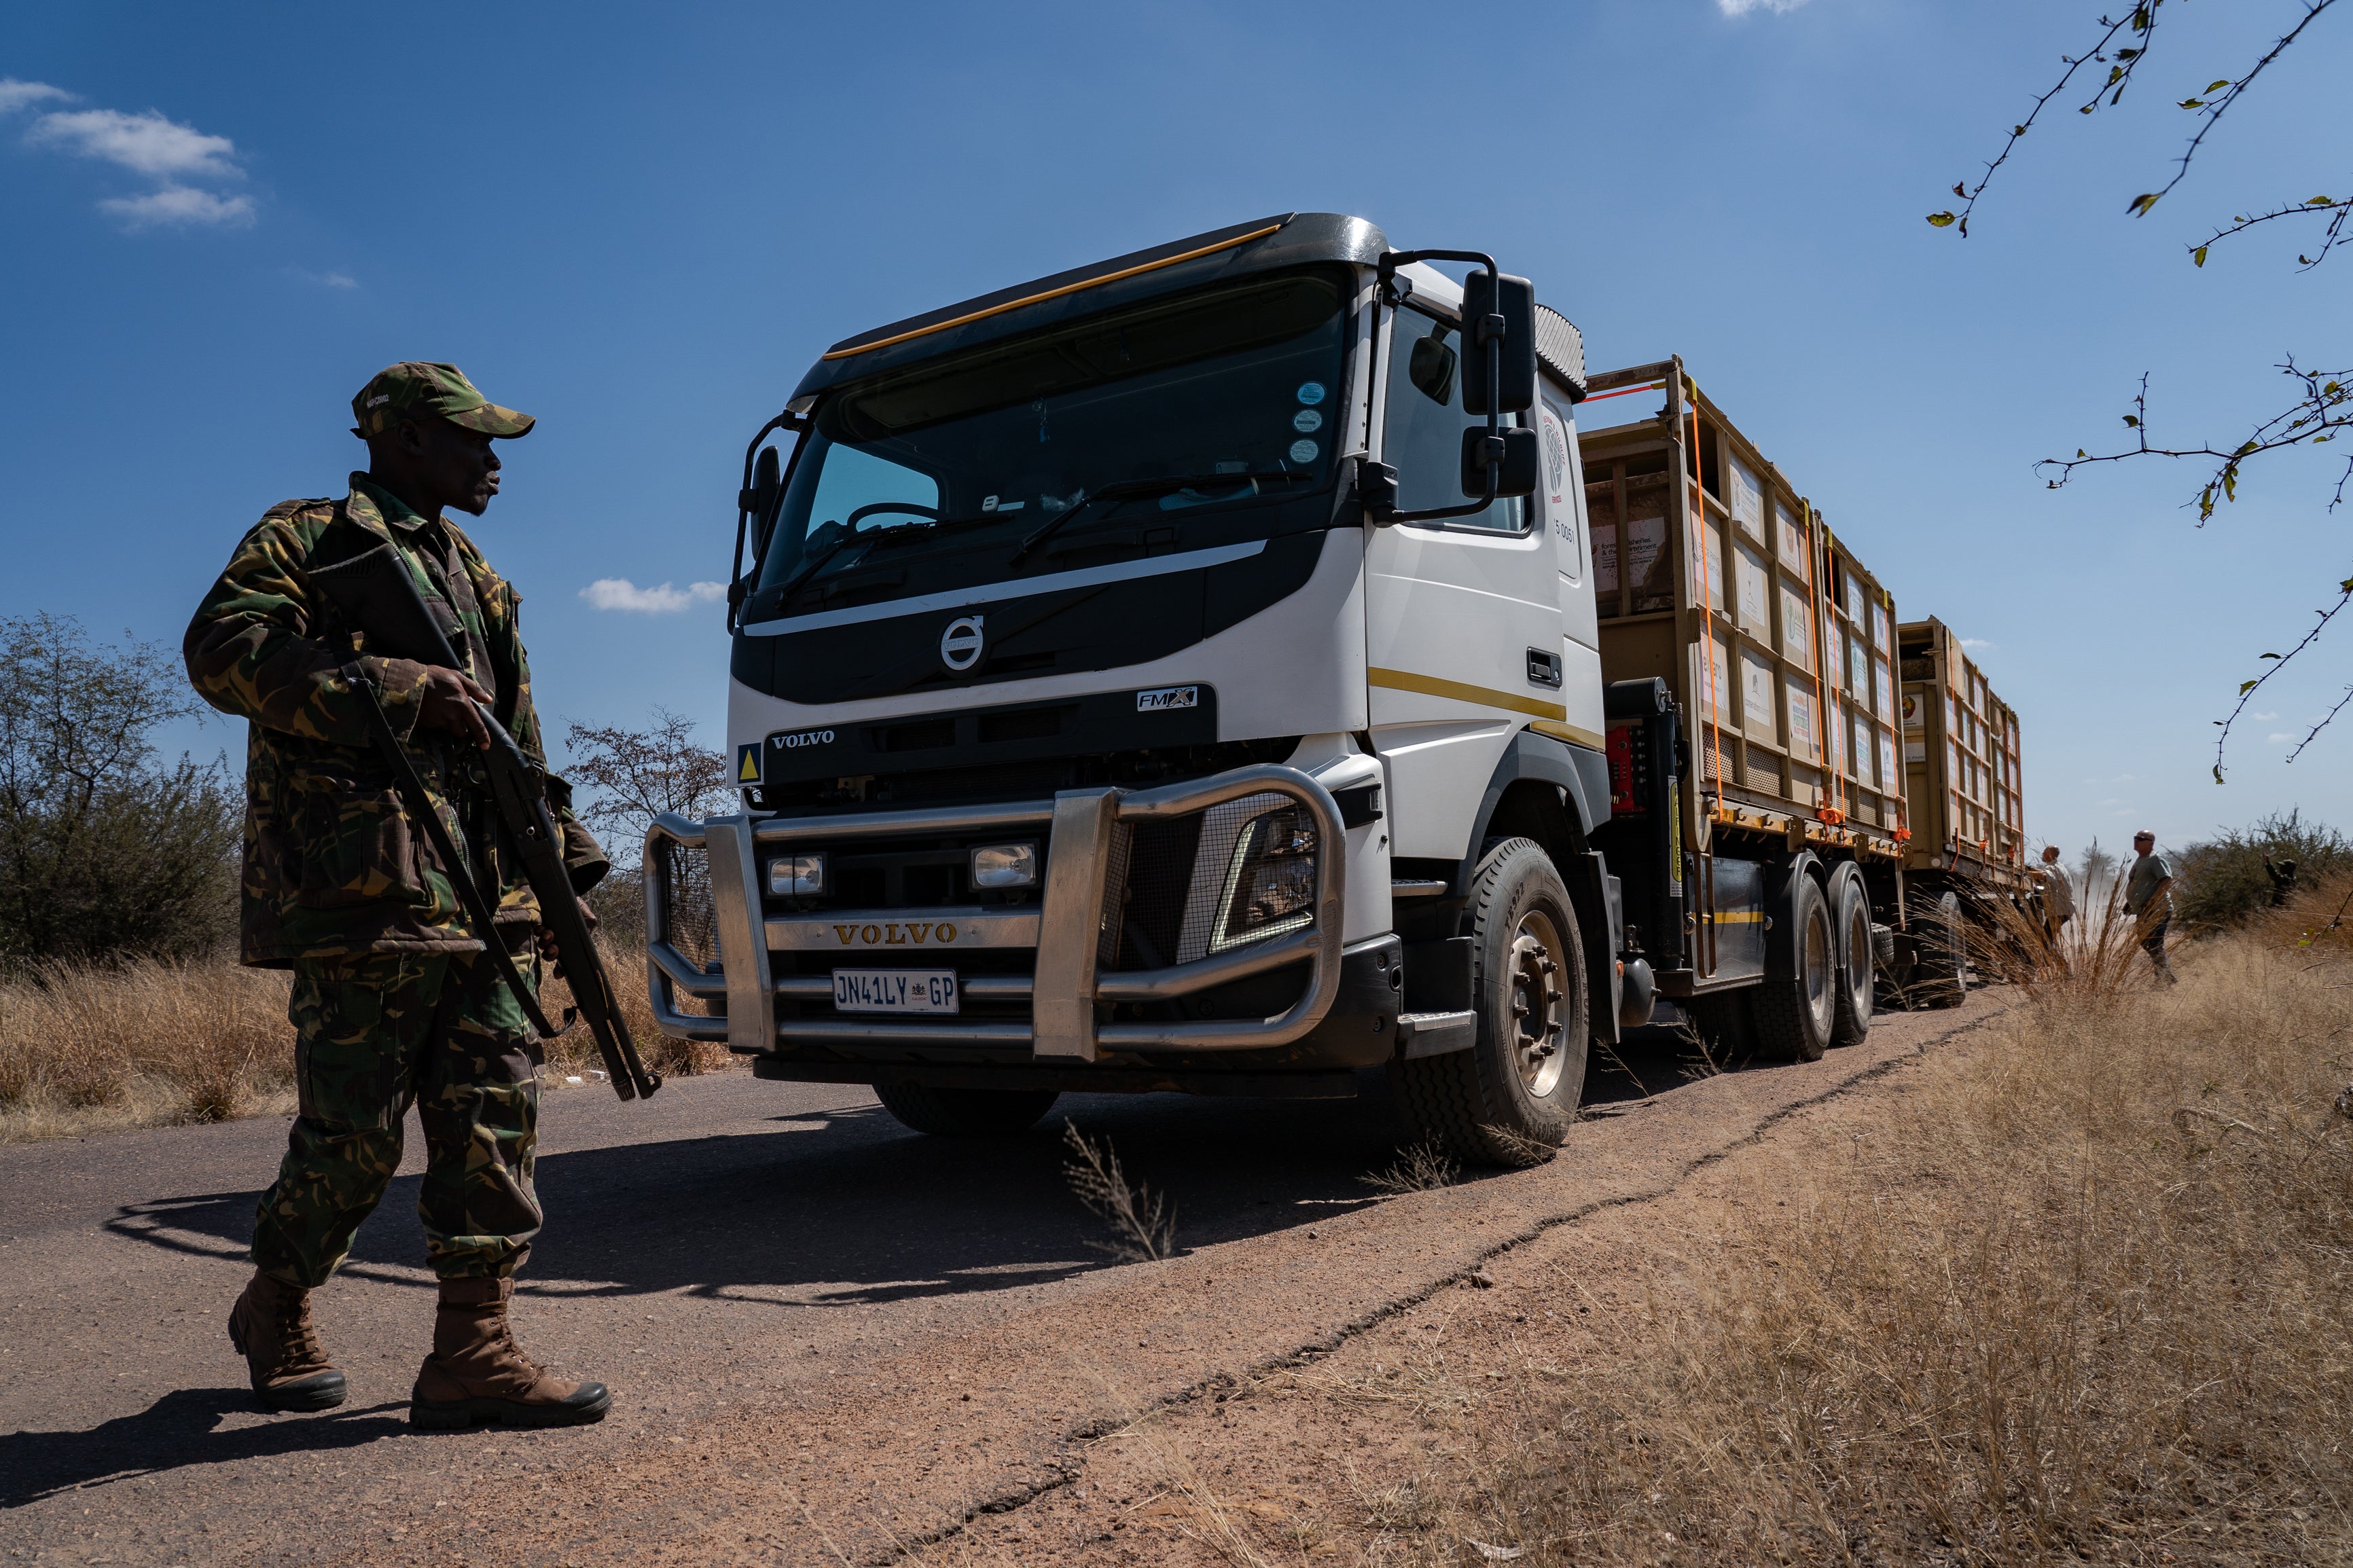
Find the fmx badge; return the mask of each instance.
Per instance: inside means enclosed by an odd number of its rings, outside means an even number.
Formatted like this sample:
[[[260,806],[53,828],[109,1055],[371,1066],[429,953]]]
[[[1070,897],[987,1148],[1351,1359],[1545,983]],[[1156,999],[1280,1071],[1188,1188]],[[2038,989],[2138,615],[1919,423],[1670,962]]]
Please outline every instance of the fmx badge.
[[[1198,704],[1198,686],[1186,685],[1143,690],[1136,692],[1136,711],[1141,712],[1197,708]]]
[[[761,745],[757,742],[738,745],[738,761],[735,772],[735,782],[740,785],[758,785],[761,781]]]

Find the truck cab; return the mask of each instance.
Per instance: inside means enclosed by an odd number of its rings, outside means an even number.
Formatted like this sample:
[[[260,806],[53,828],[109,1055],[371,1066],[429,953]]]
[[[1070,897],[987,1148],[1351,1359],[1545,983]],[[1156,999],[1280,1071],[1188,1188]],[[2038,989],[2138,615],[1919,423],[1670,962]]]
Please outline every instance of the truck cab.
[[[1669,841],[1682,742],[1663,682],[1604,689],[1576,411],[1587,387],[1577,330],[1487,260],[1460,284],[1356,216],[1273,216],[966,300],[860,334],[826,352],[746,451],[732,614],[729,749],[743,810],[701,822],[666,816],[647,838],[649,986],[666,1032],[726,1043],[769,1079],[868,1083],[902,1122],[936,1134],[1017,1131],[1069,1089],[1339,1097],[1384,1067],[1409,1116],[1463,1157],[1510,1163],[1541,1158],[1575,1118],[1588,1043],[1649,1016],[1651,962],[1681,928],[1628,947],[1619,868],[1601,851],[1613,805],[1655,805],[1611,842],[1658,903],[1683,868]],[[1612,780],[1611,712],[1636,714]]]

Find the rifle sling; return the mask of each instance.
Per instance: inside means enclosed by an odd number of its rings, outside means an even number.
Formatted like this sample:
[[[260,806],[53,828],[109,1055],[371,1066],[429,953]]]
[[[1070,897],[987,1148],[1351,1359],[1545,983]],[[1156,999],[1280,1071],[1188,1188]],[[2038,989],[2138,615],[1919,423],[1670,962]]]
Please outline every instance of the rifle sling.
[[[543,1038],[558,1038],[565,1030],[555,1027],[548,1021],[496,933],[494,913],[470,873],[470,867],[436,811],[422,781],[393,731],[380,703],[375,682],[355,663],[342,671],[354,690],[362,694],[377,745],[393,767],[396,785],[410,816],[426,832],[501,980],[515,996],[530,1024]]]

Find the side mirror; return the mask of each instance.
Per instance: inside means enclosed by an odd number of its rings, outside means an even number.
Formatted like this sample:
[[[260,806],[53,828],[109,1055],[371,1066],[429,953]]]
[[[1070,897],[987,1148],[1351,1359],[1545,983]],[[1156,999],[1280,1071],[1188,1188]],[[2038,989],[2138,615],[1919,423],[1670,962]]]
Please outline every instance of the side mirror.
[[[1509,414],[1530,410],[1536,399],[1537,351],[1534,289],[1529,279],[1480,269],[1465,279],[1462,309],[1463,350],[1462,354],[1463,404],[1466,414],[1482,416],[1489,414],[1488,398],[1491,374],[1494,376],[1496,402],[1493,413]]]
[[[1441,341],[1445,327],[1441,324],[1428,336],[1416,339],[1411,347],[1409,363],[1409,377],[1414,386],[1437,404],[1443,405],[1451,401],[1457,368],[1457,354]]]
[[[745,500],[753,522],[754,557],[755,561],[765,556],[782,498],[781,466],[777,448],[770,445],[760,449],[755,464],[754,483]]]
[[[1541,466],[1541,451],[1538,432],[1534,428],[1506,427],[1492,437],[1484,426],[1467,427],[1463,433],[1461,470],[1461,489],[1467,497],[1485,498],[1490,459],[1501,458],[1501,469],[1493,494],[1498,498],[1531,496],[1537,489]]]

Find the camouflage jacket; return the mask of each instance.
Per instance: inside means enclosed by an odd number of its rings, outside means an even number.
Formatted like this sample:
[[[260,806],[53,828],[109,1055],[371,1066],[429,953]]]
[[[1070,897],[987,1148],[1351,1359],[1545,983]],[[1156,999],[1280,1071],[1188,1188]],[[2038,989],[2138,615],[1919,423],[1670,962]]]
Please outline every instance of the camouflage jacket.
[[[430,522],[355,473],[346,498],[290,500],[269,510],[243,541],[190,623],[183,650],[195,689],[213,707],[249,721],[240,945],[245,963],[282,967],[296,960],[375,952],[478,951],[443,865],[425,833],[413,830],[346,668],[355,662],[375,680],[385,714],[487,896],[495,897],[501,928],[535,926],[539,910],[516,858],[501,847],[486,778],[469,744],[447,731],[417,729],[427,667],[404,658],[374,656],[307,579],[306,563],[344,559],[390,539],[399,546],[425,598],[479,683],[495,694],[495,711],[529,759],[544,766],[517,613],[521,596],[492,572],[470,539],[452,524]],[[571,812],[569,785],[551,773],[546,782],[575,890],[586,891],[609,868],[605,854]]]

